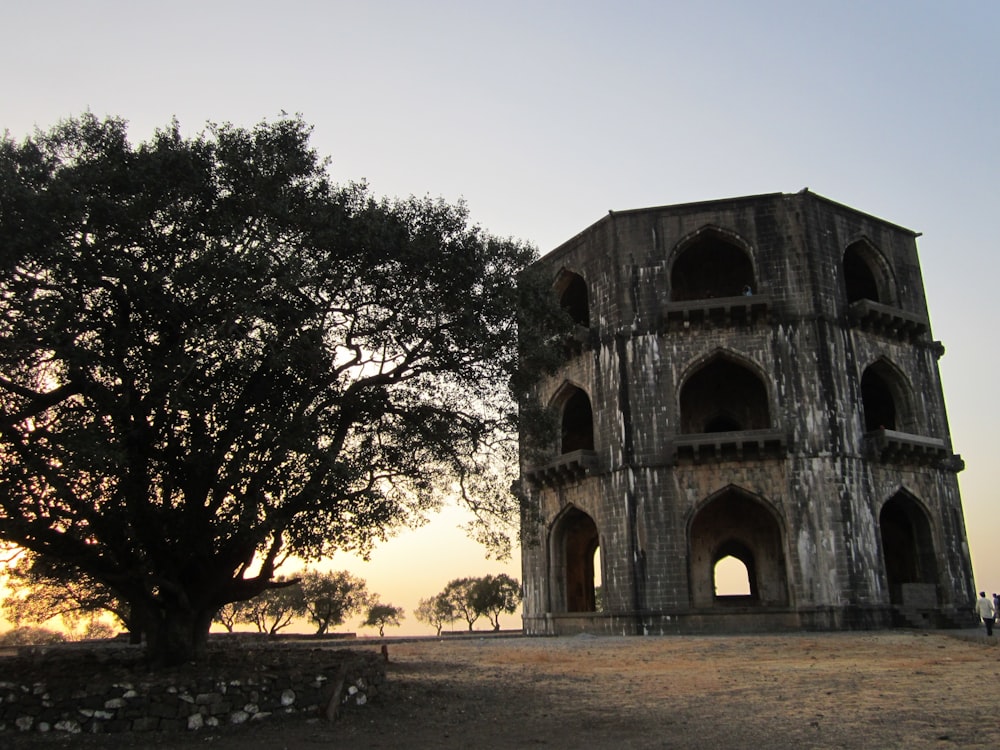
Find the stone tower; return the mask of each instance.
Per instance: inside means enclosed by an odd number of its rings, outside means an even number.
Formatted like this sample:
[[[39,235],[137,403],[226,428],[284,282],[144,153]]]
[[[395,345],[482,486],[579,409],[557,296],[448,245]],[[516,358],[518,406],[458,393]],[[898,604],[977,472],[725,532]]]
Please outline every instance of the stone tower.
[[[563,370],[540,385],[538,396],[561,415],[561,438],[547,456],[521,466],[525,504],[523,561],[525,631],[530,634],[720,632],[753,630],[875,628],[896,625],[944,627],[971,624],[975,597],[957,477],[964,464],[952,449],[937,361],[945,349],[931,336],[914,232],[805,191],[795,194],[774,194],[611,213],[538,261],[551,275],[554,292],[577,325]],[[735,570],[736,593],[721,589],[719,562]]]

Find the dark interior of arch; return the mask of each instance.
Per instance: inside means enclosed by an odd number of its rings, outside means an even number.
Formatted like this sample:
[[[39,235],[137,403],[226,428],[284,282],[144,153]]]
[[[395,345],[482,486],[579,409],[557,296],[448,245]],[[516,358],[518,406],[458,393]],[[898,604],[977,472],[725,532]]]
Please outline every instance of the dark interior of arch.
[[[567,453],[578,450],[594,450],[593,423],[593,415],[590,401],[586,393],[580,389],[574,389],[573,393],[566,402],[562,412],[561,437],[561,453]]]
[[[882,302],[879,297],[877,279],[863,253],[864,243],[857,242],[847,248],[844,255],[843,264],[848,302],[851,303],[862,299],[866,299],[876,302]]]
[[[882,428],[893,430],[897,429],[896,408],[891,388],[885,378],[879,372],[877,367],[873,366],[866,369],[862,377],[861,386],[865,426],[865,431],[869,432]]]
[[[576,324],[585,327],[590,327],[588,290],[586,283],[582,277],[576,274],[569,273],[569,280],[566,284],[560,296],[560,303],[562,307]]]
[[[720,597],[716,593],[716,599],[731,600],[757,600],[759,597],[754,559],[752,551],[747,546],[737,539],[728,539],[717,549],[712,562],[713,575],[716,566],[720,560],[730,556],[740,561],[746,567],[750,589],[750,596],[735,596],[729,595]]]
[[[671,300],[676,301],[688,301],[719,297],[731,297],[743,294],[745,287],[755,290],[752,262],[742,248],[714,234],[708,234],[695,240],[676,259],[671,270]]]
[[[770,428],[768,400],[765,386],[755,374],[744,366],[724,358],[718,358],[707,364],[688,379],[682,388],[680,397],[681,417],[681,432],[685,434],[763,429]]]
[[[596,612],[595,573],[594,566],[595,554],[598,548],[599,537],[596,525],[591,517],[582,511],[572,507],[560,521],[558,532],[565,564],[565,578],[566,606],[568,612]]]
[[[880,514],[879,523],[891,601],[899,604],[902,600],[902,583],[936,583],[936,565],[930,525],[926,515],[916,502],[902,491],[885,503]]]

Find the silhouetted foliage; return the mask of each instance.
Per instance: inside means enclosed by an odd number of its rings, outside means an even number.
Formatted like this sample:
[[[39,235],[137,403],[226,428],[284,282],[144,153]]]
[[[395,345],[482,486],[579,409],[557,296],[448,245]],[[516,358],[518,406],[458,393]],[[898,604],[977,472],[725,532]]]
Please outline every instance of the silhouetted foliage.
[[[340,549],[367,553],[373,543],[436,507],[455,485],[478,519],[478,536],[502,555],[517,524],[517,501],[508,491],[516,468],[516,404],[538,371],[553,366],[559,355],[552,334],[567,317],[556,308],[548,279],[526,269],[536,255],[531,246],[490,236],[469,223],[466,208],[429,199],[375,200],[362,185],[335,186],[309,143],[310,128],[295,117],[248,128],[219,124],[186,139],[175,122],[136,147],[128,142],[125,121],[84,115],[17,143],[7,135],[0,142],[0,537],[59,565],[64,579],[84,575],[125,603],[154,660],[170,665],[202,654],[211,620],[226,603],[252,599],[274,587],[277,567],[291,554],[312,561]]]

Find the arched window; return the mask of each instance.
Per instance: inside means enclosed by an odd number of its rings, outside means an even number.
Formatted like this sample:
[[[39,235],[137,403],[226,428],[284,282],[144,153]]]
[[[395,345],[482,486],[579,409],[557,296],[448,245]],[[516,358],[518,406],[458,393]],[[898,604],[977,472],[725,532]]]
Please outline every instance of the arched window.
[[[583,327],[590,327],[589,298],[588,288],[584,279],[576,273],[563,269],[555,283],[554,288],[561,306],[576,324]]]
[[[714,566],[713,572],[714,590],[716,599],[723,598],[752,598],[752,577],[750,571],[752,567],[752,554],[750,558],[749,565],[740,557],[729,554],[720,556]],[[721,549],[718,555],[722,554]]]
[[[864,300],[885,304],[894,304],[895,296],[889,267],[881,253],[866,238],[854,242],[846,248],[843,258],[843,268],[845,288],[848,303]]]
[[[590,399],[584,391],[578,388],[572,387],[572,391],[565,400],[562,411],[561,426],[561,438],[560,453],[564,454],[579,450],[594,450],[593,414]]]
[[[771,426],[770,421],[767,391],[764,384],[755,373],[745,366],[726,357],[720,356],[707,363],[687,379],[680,391],[681,433],[688,434],[767,429]]]
[[[752,261],[745,250],[721,232],[708,229],[700,232],[678,253],[672,265],[670,278],[671,288],[671,300],[676,302],[721,297],[736,297],[756,290]]]
[[[882,429],[896,430],[896,410],[891,390],[883,378],[869,367],[863,375],[861,383],[866,432]]]
[[[861,392],[865,432],[869,432],[881,429],[893,430],[905,432],[917,432],[918,428],[910,404],[909,387],[902,375],[885,360],[878,360],[863,371],[861,382]]]

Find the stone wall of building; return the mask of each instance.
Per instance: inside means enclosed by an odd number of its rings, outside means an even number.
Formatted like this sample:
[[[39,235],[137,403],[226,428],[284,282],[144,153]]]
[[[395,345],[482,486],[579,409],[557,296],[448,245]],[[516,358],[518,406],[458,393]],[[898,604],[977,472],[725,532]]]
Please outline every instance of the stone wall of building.
[[[566,429],[577,433],[587,417],[593,432],[551,449],[550,460],[521,467],[527,500],[536,512],[523,558],[526,630],[538,633],[589,627],[597,631],[715,629],[750,621],[775,627],[869,627],[919,621],[956,625],[968,617],[974,596],[956,473],[963,465],[952,449],[937,364],[944,348],[931,337],[914,233],[805,191],[613,213],[541,259],[568,310],[586,310],[578,328],[578,346],[559,374],[540,385],[538,398],[560,412]],[[729,555],[747,563],[750,596],[716,596],[713,564]],[[903,592],[918,590],[909,584],[925,586],[919,607],[908,605]],[[601,580],[602,612],[587,588]],[[599,545],[599,570],[589,571],[590,556]],[[927,608],[926,586],[933,588],[937,606]]]

